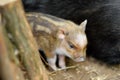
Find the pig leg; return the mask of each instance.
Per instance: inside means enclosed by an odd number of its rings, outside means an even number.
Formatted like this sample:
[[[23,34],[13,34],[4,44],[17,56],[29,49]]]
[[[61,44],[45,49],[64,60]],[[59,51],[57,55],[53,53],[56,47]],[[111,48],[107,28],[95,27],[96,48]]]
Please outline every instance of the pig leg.
[[[50,67],[54,70],[57,70],[56,64],[57,56],[55,54],[54,57],[51,58],[47,58],[48,63]]]
[[[63,69],[67,68],[66,67],[65,60],[65,56],[63,55],[58,55],[59,60],[59,64],[58,62],[60,68]]]

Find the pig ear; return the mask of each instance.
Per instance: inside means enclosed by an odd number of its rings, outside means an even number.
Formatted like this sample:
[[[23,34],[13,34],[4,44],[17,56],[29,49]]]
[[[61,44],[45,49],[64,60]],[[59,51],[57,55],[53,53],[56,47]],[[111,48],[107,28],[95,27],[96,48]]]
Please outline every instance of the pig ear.
[[[63,29],[59,29],[58,34],[58,38],[62,40],[65,38],[65,30]]]
[[[88,19],[85,20],[79,25],[80,29],[84,32],[86,30],[87,20]]]

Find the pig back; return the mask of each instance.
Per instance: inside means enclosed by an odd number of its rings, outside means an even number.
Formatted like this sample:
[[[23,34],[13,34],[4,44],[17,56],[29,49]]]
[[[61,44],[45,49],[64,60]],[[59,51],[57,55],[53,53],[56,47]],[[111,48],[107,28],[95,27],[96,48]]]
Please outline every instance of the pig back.
[[[65,24],[60,24],[60,22],[64,22],[66,20],[61,19],[51,16],[50,16],[46,14],[38,13],[32,13],[34,12],[26,14],[27,18],[28,21],[31,27],[33,34],[33,35],[35,38],[37,42],[38,46],[38,48],[43,50],[46,51],[53,51],[60,43],[59,39],[57,37],[57,33],[59,29],[59,28],[62,27],[60,26]]]

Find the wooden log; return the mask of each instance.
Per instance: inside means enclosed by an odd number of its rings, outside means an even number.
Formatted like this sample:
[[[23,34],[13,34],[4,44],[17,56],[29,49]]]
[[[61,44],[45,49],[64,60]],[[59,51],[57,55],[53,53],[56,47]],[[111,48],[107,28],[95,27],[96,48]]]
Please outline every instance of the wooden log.
[[[13,46],[10,41],[6,32],[5,28],[2,24],[1,17],[1,13],[0,16],[0,80],[25,80],[23,74],[24,73],[20,70],[19,65],[19,63],[14,53],[14,49]]]
[[[18,51],[18,55],[20,55],[19,59],[21,63],[25,69],[27,73],[28,77],[29,80],[48,80],[47,72],[42,63],[40,59],[39,54],[37,49],[37,45],[34,39],[32,34],[31,29],[28,24],[24,14],[23,8],[22,8],[20,0],[2,0],[0,3],[0,11],[2,18],[2,23],[0,23],[5,25],[0,27],[5,29],[6,30],[6,34],[10,34],[10,39],[12,43]],[[2,46],[0,50],[1,55],[0,59],[0,62],[3,63],[4,63],[4,60],[9,62],[11,61],[6,58],[11,56],[7,53],[8,50],[8,52],[10,51],[12,47],[7,48],[9,44],[6,43],[6,41],[4,42],[2,41],[6,40],[6,38],[8,38],[8,36],[5,36],[3,32],[1,31],[2,35],[3,34],[1,38],[0,36],[1,41],[0,44]],[[13,75],[11,72],[11,75],[6,75],[2,77],[9,77],[5,80],[18,80],[12,76],[16,74],[14,73]],[[14,66],[11,65],[10,72],[15,70]],[[4,58],[1,58],[2,53],[4,53]],[[3,68],[7,67],[2,64],[1,64],[0,65],[3,65]],[[20,80],[25,80],[21,78],[20,78]],[[5,38],[3,38],[3,37],[7,37]],[[6,65],[9,66],[9,64]],[[11,77],[11,79],[8,78]],[[2,30],[4,29],[0,29]],[[12,51],[11,53],[13,53]],[[4,70],[3,72],[5,72]]]

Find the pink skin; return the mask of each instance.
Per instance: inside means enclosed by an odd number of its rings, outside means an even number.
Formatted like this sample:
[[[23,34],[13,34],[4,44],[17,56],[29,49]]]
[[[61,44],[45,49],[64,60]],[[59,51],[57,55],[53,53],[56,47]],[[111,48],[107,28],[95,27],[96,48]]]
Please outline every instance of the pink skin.
[[[65,59],[65,55],[58,55],[59,63],[58,61],[59,66],[61,69],[65,69],[66,68]],[[50,66],[53,70],[57,70],[58,68],[57,69],[55,62],[56,64],[56,57],[57,59],[56,55],[52,58],[48,58],[47,60]]]
[[[63,55],[58,55],[59,61],[58,65],[59,63],[59,67],[61,67],[61,69],[65,69],[66,67],[65,60],[65,56]]]
[[[57,56],[56,55],[52,58],[47,58],[48,63],[50,67],[54,70],[57,70],[56,63],[55,65]]]

